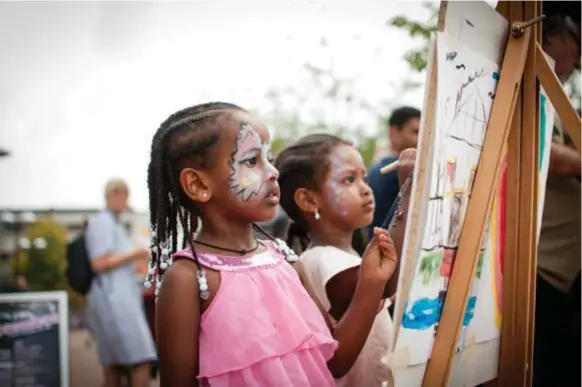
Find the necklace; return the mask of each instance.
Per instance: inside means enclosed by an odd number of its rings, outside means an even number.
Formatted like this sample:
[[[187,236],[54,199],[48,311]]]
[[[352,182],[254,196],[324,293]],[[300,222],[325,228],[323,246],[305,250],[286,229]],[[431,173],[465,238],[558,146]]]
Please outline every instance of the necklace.
[[[248,250],[244,249],[240,250],[231,249],[199,241],[195,241],[194,243],[198,243],[198,244],[218,250],[220,250],[237,254],[241,255],[245,255],[253,252],[257,250],[260,246],[260,245],[259,241],[255,239],[256,245],[252,248]]]

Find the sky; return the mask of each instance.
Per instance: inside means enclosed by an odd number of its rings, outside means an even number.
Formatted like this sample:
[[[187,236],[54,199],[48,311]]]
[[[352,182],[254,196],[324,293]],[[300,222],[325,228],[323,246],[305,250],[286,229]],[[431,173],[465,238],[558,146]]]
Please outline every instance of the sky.
[[[425,21],[429,15],[419,2],[357,0],[343,3],[302,1],[123,2],[0,2],[0,147],[11,151],[10,157],[0,159],[0,208],[97,208],[103,205],[103,186],[110,177],[123,177],[130,184],[132,208],[142,211],[148,208],[146,173],[152,136],[161,122],[176,110],[205,101],[220,100],[259,110],[267,110],[266,91],[271,87],[301,87],[305,82],[303,63],[326,64],[332,56],[338,75],[349,77],[358,73],[358,91],[373,103],[384,100],[421,107],[423,88],[401,96],[393,86],[411,74],[402,57],[404,52],[419,45],[402,31],[386,26],[386,21],[398,13]],[[322,36],[331,43],[325,53],[318,44]],[[372,132],[377,129],[376,122],[363,122]]]

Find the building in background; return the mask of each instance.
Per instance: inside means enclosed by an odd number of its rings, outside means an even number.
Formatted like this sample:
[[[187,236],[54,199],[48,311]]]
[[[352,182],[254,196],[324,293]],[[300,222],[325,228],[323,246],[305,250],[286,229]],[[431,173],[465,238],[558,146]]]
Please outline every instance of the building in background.
[[[100,210],[96,208],[86,209],[4,209],[0,208],[0,258],[5,262],[16,253],[16,252],[22,245],[28,243],[23,239],[26,228],[38,219],[49,218],[65,227],[68,233],[68,240],[72,240],[84,227],[86,222]],[[131,211],[126,213],[122,216],[122,220],[131,235],[142,240],[149,237],[149,214]]]

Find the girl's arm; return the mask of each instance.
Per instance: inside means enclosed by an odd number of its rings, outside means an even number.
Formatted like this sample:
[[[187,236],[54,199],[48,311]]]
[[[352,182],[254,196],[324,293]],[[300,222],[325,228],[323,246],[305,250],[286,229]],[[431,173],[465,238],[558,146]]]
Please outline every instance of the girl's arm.
[[[328,363],[328,367],[334,378],[340,378],[346,375],[353,365],[360,353],[366,341],[377,313],[379,303],[383,293],[385,283],[373,281],[374,282],[358,281],[353,299],[346,312],[336,326],[332,327],[331,321],[327,312],[322,305],[315,293],[313,287],[301,262],[298,262],[294,264],[302,283],[306,290],[318,307],[324,317],[329,328],[333,333],[334,338],[340,343],[338,349]]]
[[[200,318],[200,302],[198,284],[196,275],[197,269],[193,261],[183,259],[175,262],[165,273],[156,308],[156,333],[161,387],[189,387],[198,386],[197,378],[199,366],[198,361],[199,353],[198,338]]]

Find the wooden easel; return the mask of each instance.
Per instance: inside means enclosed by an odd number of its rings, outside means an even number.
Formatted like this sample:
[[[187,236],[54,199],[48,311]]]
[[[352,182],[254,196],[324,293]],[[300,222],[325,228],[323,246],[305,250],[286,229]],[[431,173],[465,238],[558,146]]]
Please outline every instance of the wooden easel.
[[[454,266],[434,343],[423,381],[423,387],[446,387],[451,369],[481,245],[499,176],[503,146],[508,142],[508,177],[505,261],[499,375],[493,384],[516,387],[531,386],[537,252],[537,173],[539,141],[539,92],[536,82],[536,77],[540,82],[577,149],[580,151],[581,125],[580,117],[570,103],[560,83],[541,51],[541,26],[534,22],[541,14],[541,1],[503,1],[496,9],[510,22],[511,30],[501,70],[499,83],[469,204]],[[438,30],[444,32],[444,16],[447,4],[443,0],[439,14]],[[431,79],[427,93],[437,93]],[[435,108],[429,97],[428,114]],[[533,21],[525,29],[522,21]]]

